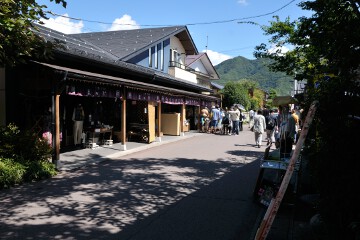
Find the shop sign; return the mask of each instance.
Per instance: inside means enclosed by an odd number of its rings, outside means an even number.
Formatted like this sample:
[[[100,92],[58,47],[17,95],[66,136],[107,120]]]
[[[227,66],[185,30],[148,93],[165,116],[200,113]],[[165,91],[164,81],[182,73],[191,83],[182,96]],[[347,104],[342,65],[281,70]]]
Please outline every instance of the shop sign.
[[[106,87],[92,86],[77,86],[71,85],[66,87],[66,94],[74,96],[94,97],[116,98],[121,98],[121,93],[120,89],[111,89]]]
[[[127,99],[131,100],[148,101],[160,101],[160,95],[152,93],[137,91],[128,91],[127,94]]]
[[[187,105],[200,106],[200,100],[197,99],[185,98],[185,104]]]
[[[169,96],[165,95],[161,97],[161,102],[163,103],[176,105],[180,105],[184,103],[184,99],[183,97],[171,96]]]

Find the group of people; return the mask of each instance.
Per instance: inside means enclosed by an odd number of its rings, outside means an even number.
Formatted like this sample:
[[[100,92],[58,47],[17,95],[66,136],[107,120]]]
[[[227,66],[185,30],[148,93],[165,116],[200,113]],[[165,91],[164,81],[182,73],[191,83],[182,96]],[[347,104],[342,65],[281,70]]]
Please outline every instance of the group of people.
[[[262,144],[263,134],[266,133],[267,145],[271,147],[272,143],[278,143],[278,145],[281,145],[281,140],[283,144],[282,145],[287,149],[283,151],[290,153],[293,143],[296,143],[300,126],[300,117],[298,112],[294,108],[290,111],[286,108],[281,107],[279,110],[281,114],[277,114],[274,110],[262,109],[264,110],[258,110],[256,113],[253,111],[249,113],[250,117],[250,121],[249,128],[254,132],[255,138],[255,147],[260,148]]]
[[[300,120],[299,113],[294,109],[290,111],[288,107],[280,107],[277,111],[264,108],[256,111],[252,110],[249,111],[249,128],[254,132],[255,138],[255,147],[261,148],[264,134],[266,134],[267,145],[271,146],[274,142],[277,148],[282,145],[286,148],[284,152],[290,152],[293,144],[296,143],[300,126]],[[201,131],[208,133],[216,133],[228,135],[239,135],[239,132],[243,130],[243,123],[246,117],[241,110],[236,106],[228,108],[226,107],[223,109],[216,105],[211,108],[210,110],[206,107],[201,110]]]
[[[200,115],[201,123],[201,131],[209,133],[216,133],[230,135],[239,135],[239,132],[243,130],[243,123],[245,116],[240,109],[236,106],[229,108],[222,109],[217,104],[216,106],[212,106],[211,111],[206,107],[201,110],[201,117]]]

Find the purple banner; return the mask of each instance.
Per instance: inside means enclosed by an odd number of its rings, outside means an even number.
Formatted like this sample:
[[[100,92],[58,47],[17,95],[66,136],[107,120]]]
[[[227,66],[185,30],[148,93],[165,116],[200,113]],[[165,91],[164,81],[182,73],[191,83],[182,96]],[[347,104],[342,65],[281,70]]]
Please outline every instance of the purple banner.
[[[180,105],[184,103],[184,98],[182,97],[170,96],[164,95],[162,96],[161,97],[161,102],[167,104]]]
[[[94,97],[98,97],[115,98],[121,98],[121,92],[119,88],[117,89],[113,89],[115,88],[110,89],[105,87],[93,86],[66,86],[66,94],[74,96]]]
[[[127,94],[127,99],[132,100],[152,101],[156,101],[156,102],[160,101],[160,95],[157,94],[138,91],[128,91]]]
[[[200,100],[198,99],[185,98],[185,104],[187,105],[200,106]]]

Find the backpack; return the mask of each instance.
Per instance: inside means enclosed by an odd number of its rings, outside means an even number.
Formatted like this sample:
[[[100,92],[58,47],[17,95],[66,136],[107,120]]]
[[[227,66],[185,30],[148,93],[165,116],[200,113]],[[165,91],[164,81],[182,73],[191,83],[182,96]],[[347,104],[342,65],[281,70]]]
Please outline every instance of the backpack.
[[[267,118],[267,128],[272,129],[275,127],[275,119],[273,117],[269,116]]]

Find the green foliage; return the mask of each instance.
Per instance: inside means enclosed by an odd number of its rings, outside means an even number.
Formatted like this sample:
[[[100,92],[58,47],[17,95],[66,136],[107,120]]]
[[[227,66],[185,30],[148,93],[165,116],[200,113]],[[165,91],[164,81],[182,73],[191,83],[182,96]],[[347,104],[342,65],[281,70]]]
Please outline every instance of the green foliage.
[[[240,104],[244,106],[246,110],[250,107],[250,101],[249,97],[248,90],[245,85],[244,85],[239,82],[228,82],[224,87],[222,91],[223,95],[224,93],[223,104],[225,106],[231,106],[234,104]]]
[[[52,149],[45,140],[30,132],[22,133],[14,124],[9,124],[8,126],[0,128],[0,188],[7,188],[15,184],[21,183],[25,181],[32,181],[47,178],[55,175],[56,173],[55,165],[50,162]]]
[[[0,127],[0,156],[7,158],[14,158],[16,155],[16,139],[20,131],[17,126],[14,125],[14,124],[10,124],[6,127]]]
[[[236,81],[240,81],[249,80],[256,83],[256,87],[267,91],[271,89],[277,89],[278,95],[288,95],[292,89],[292,85],[290,82],[294,77],[288,76],[282,72],[274,72],[270,71],[269,67],[272,62],[271,60],[263,58],[253,60],[249,60],[243,57],[239,56],[225,61],[215,66],[216,70],[221,78],[217,83],[225,85],[227,82]]]
[[[43,161],[47,160],[51,157],[52,149],[47,143],[44,139],[40,138],[31,132],[27,132],[21,133],[18,127],[10,123],[7,127],[0,127],[0,156],[7,158],[13,158],[19,161]]]
[[[14,161],[13,159],[9,159],[3,158],[0,157],[0,189],[4,188],[8,188],[16,184],[22,183],[23,182],[23,178],[26,171],[26,167],[23,165],[19,163]]]
[[[358,154],[358,141],[354,140],[360,130],[359,118],[360,114],[360,91],[358,70],[360,63],[360,21],[359,2],[354,0],[345,0],[329,1],[318,0],[314,1],[305,1],[299,4],[304,9],[311,10],[314,14],[308,18],[303,17],[292,22],[288,19],[282,22],[278,17],[268,27],[264,27],[265,34],[272,35],[270,42],[279,47],[290,44],[294,46],[293,50],[283,54],[269,52],[265,43],[258,46],[256,56],[274,60],[270,68],[274,70],[280,70],[291,75],[296,74],[296,80],[307,80],[307,108],[313,100],[319,101],[319,106],[311,131],[309,145],[309,162],[313,170],[313,181],[316,185],[321,197],[319,208],[333,239],[353,239],[349,227],[353,223],[360,221],[360,189],[357,184],[360,182]]]
[[[24,62],[27,57],[34,57],[47,56],[47,51],[50,46],[51,49],[51,44],[47,43],[42,39],[34,34],[32,28],[34,23],[39,21],[42,17],[46,19],[46,13],[44,10],[47,6],[38,4],[33,0],[1,0],[0,9],[0,68],[6,65],[13,66],[20,62]],[[61,3],[65,8],[67,3],[63,0],[55,0],[57,4]],[[49,0],[53,2],[54,0]]]
[[[30,162],[26,162],[26,174],[24,174],[24,180],[27,181],[40,180],[48,178],[56,175],[57,173],[55,166],[55,165],[48,161],[28,161]]]

